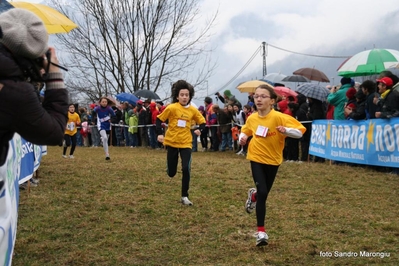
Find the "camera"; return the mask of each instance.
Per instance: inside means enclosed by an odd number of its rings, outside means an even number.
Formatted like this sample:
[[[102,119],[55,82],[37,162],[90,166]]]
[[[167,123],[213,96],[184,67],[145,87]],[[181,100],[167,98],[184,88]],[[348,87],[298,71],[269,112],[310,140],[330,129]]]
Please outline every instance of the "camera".
[[[60,68],[66,71],[68,71],[68,69],[64,67],[59,65],[52,62],[51,61],[51,51],[49,48],[45,54],[45,56],[47,60],[47,64],[45,67],[44,62],[44,57],[40,57],[34,60],[37,65],[41,68],[44,68],[45,70],[46,75],[49,71],[50,64],[51,64]]]
[[[51,51],[49,48],[45,54],[46,58],[48,62],[48,65],[46,66],[44,66],[44,57],[41,57],[37,58],[34,60],[36,64],[40,67],[46,68],[46,73],[47,73],[49,66],[51,62]]]

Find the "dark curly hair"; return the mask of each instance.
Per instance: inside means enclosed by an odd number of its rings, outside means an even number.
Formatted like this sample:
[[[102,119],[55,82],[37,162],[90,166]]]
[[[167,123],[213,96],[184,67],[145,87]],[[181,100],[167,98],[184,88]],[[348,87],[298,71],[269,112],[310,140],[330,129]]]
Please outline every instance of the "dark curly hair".
[[[190,103],[192,98],[194,97],[194,88],[191,84],[184,80],[179,80],[173,84],[172,87],[171,92],[172,90],[172,102],[174,103],[178,102],[178,98],[180,90],[184,89],[188,89],[189,91],[189,93],[190,99],[188,103]]]

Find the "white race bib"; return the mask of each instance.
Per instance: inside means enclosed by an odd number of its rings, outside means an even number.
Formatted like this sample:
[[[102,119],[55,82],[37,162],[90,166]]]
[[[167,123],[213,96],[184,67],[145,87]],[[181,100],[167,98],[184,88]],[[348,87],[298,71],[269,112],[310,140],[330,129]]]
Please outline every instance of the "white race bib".
[[[75,123],[73,122],[71,122],[67,124],[67,128],[69,131],[73,131],[75,128]]]
[[[254,133],[258,136],[265,137],[267,136],[268,128],[263,126],[260,126],[260,124],[257,128],[256,133]]]
[[[179,118],[177,125],[179,127],[186,127],[186,121],[184,120],[180,120]]]

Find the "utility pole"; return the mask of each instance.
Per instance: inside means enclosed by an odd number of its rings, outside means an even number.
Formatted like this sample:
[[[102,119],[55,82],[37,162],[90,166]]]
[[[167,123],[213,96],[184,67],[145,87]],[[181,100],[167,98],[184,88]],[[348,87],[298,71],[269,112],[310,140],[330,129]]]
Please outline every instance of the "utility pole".
[[[266,59],[267,54],[266,53],[266,42],[262,42],[263,48],[263,77],[264,79],[267,74]]]

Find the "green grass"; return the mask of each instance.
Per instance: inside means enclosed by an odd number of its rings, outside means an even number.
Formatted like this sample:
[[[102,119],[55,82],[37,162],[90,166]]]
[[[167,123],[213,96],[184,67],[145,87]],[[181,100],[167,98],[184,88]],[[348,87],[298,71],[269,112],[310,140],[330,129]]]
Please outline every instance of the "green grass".
[[[183,206],[179,203],[181,187],[181,171],[173,179],[166,176],[166,151],[140,148],[110,147],[111,161],[106,161],[102,148],[77,148],[74,159],[62,159],[60,147],[48,147],[48,155],[44,156],[39,171],[40,184],[29,192],[21,190],[17,238],[14,252],[13,265],[399,265],[399,177],[370,170],[365,167],[354,167],[323,164],[301,164],[285,163],[281,166],[267,203],[266,229],[269,235],[269,245],[261,248],[255,247],[256,214],[247,214],[244,209],[247,191],[253,184],[248,160],[231,152],[217,153],[193,153],[190,194],[194,206]],[[389,253],[389,257],[360,257],[360,251]],[[358,257],[335,257],[334,251],[343,252],[358,252]],[[319,252],[332,252],[332,258],[321,257]]]

